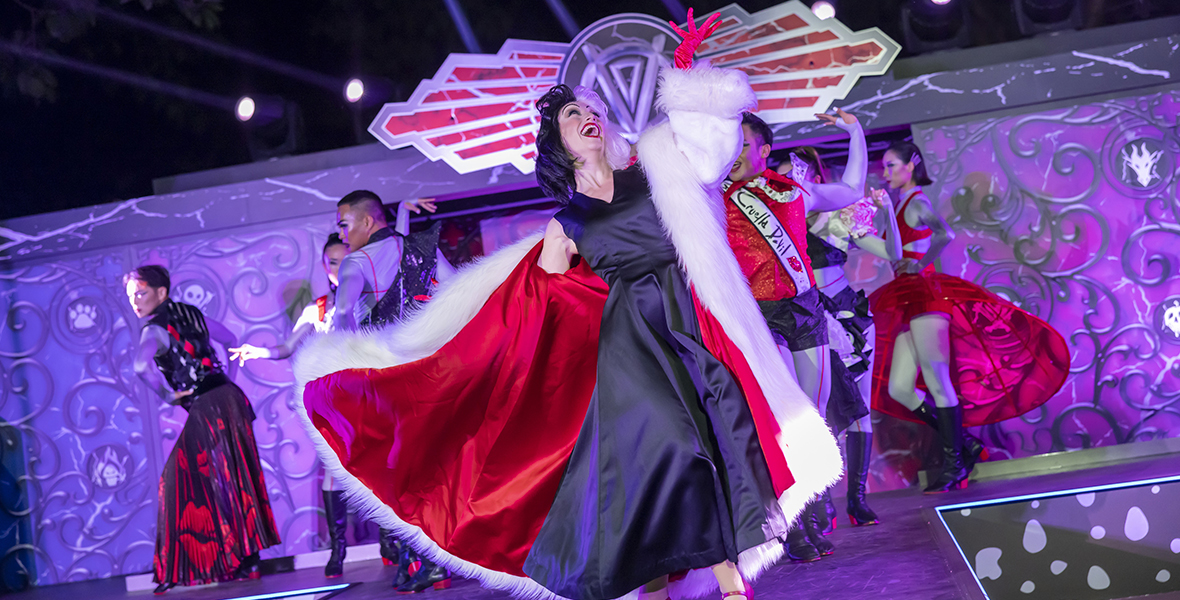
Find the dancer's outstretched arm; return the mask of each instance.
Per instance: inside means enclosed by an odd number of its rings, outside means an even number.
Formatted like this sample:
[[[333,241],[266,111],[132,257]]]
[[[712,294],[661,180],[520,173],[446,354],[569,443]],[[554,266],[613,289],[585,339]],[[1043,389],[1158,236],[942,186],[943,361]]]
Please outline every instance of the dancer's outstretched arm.
[[[690,11],[687,32],[672,24],[684,39],[675,51],[676,67],[663,69],[660,76],[657,105],[668,117],[676,147],[689,161],[692,172],[683,175],[696,178],[705,188],[717,190],[741,151],[743,140],[741,125],[742,113],[756,108],[757,102],[746,75],[741,71],[704,66],[692,67],[692,55],[703,40],[720,25],[715,14],[699,28],[695,27]]]
[[[806,181],[800,182],[808,193],[804,197],[807,212],[826,212],[840,209],[850,205],[864,197],[868,163],[867,146],[863,130],[856,117],[838,108],[837,115],[817,114],[816,116],[827,124],[836,126],[850,135],[850,145],[848,162],[840,182],[836,183],[815,183]]]
[[[227,348],[230,353],[229,362],[239,361],[239,366],[244,366],[245,361],[253,359],[266,359],[279,360],[289,358],[305,337],[314,331],[314,326],[309,322],[301,322],[292,332],[290,336],[283,342],[277,345],[269,347],[259,347],[248,344],[244,344],[238,347]]]

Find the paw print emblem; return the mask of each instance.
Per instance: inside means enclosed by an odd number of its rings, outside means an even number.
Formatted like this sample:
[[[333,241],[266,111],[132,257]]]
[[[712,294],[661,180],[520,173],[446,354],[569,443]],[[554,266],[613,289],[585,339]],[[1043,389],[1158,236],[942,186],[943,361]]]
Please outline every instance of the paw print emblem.
[[[68,312],[70,327],[73,332],[81,332],[93,328],[97,326],[98,317],[96,307],[92,305],[80,303],[70,307]]]

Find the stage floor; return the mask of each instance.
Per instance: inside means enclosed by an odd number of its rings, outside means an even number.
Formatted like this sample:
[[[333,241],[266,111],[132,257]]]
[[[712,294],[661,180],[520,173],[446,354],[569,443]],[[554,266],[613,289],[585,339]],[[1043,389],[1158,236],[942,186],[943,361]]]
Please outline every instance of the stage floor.
[[[755,585],[757,600],[955,600],[984,598],[933,509],[937,506],[1180,475],[1180,457],[1173,454],[1134,460],[1093,469],[973,483],[969,490],[928,497],[913,489],[870,495],[871,503],[883,522],[877,526],[850,528],[842,514],[839,528],[829,538],[838,548],[834,555],[818,562],[799,565],[783,561],[765,574]],[[344,591],[332,600],[384,600],[393,595],[390,583],[394,570],[375,560],[347,564],[343,578],[326,580],[318,568],[266,576],[260,580],[171,590],[161,598],[180,600],[225,600],[349,582],[363,583]],[[14,600],[105,600],[119,598],[151,599],[151,591],[126,593],[123,578],[42,587],[11,595]],[[451,590],[425,592],[424,599],[500,600],[509,598],[508,594],[481,589],[475,581],[456,579]],[[1154,599],[1173,598],[1175,594],[1150,596]]]

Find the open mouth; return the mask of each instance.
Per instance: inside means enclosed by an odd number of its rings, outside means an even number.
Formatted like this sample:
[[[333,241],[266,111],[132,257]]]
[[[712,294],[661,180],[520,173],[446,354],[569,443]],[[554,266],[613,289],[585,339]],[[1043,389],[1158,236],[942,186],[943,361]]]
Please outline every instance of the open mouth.
[[[580,134],[585,137],[592,138],[597,138],[601,137],[601,131],[599,125],[593,122],[587,122],[582,128]]]

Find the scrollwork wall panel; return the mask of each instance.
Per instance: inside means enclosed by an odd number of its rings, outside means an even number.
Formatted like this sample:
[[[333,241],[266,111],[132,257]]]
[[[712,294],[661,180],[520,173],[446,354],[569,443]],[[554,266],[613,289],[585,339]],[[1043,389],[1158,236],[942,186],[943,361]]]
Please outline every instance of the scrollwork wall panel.
[[[1180,436],[1180,143],[1177,128],[1180,111],[1180,91],[1175,89],[1143,96],[1100,101],[1034,113],[914,127],[915,141],[922,146],[934,184],[926,192],[959,236],[941,256],[941,270],[979,283],[1049,322],[1068,339],[1073,367],[1064,388],[1047,404],[1021,418],[989,426],[978,432],[996,457],[1006,458]],[[881,460],[879,483],[890,487],[913,479],[914,461]],[[860,286],[872,289],[887,280],[878,265],[863,260],[853,271]],[[878,443],[881,456],[904,456],[916,447],[889,447],[899,425],[887,423]]]

